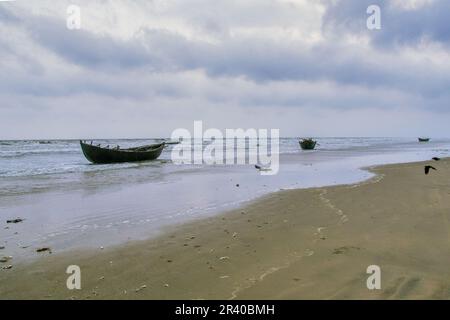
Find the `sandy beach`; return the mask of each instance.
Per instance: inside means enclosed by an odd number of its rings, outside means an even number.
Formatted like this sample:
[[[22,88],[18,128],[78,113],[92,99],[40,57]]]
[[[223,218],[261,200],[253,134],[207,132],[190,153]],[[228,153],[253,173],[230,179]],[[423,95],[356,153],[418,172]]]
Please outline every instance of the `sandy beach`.
[[[448,299],[450,284],[450,247],[449,218],[450,210],[449,159],[431,163],[439,170],[424,176],[423,165],[431,162],[389,165],[369,169],[377,176],[360,184],[282,191],[264,197],[244,207],[213,217],[167,229],[163,236],[151,240],[131,242],[119,247],[51,254],[45,253],[35,262],[14,264],[13,269],[0,271],[0,299],[265,299]],[[77,265],[81,268],[82,290],[67,290],[65,269],[70,265]],[[377,265],[381,268],[382,290],[368,290],[366,286],[368,265]]]

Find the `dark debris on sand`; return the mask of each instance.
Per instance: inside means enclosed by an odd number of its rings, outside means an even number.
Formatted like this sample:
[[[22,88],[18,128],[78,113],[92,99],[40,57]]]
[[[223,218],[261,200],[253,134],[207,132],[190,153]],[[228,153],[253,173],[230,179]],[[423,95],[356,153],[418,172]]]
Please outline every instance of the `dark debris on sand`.
[[[42,247],[44,248],[40,248],[36,249],[36,251],[37,253],[46,252],[52,253],[51,248],[47,247]]]
[[[24,219],[18,218],[14,219],[8,220],[7,221],[8,224],[13,223],[19,223],[24,221]]]

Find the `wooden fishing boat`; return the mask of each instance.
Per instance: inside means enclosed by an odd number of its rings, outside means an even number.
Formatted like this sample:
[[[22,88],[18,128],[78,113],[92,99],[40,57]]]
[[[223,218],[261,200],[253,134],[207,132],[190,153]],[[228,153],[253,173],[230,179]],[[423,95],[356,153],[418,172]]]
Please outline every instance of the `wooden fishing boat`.
[[[316,147],[317,141],[314,140],[310,138],[308,139],[303,139],[299,141],[299,143],[302,149],[305,150],[312,150]]]
[[[419,142],[429,142],[430,140],[430,138],[418,138]]]
[[[161,154],[165,146],[165,143],[156,144],[126,149],[103,147],[99,145],[95,145],[80,141],[81,148],[85,157],[91,162],[97,164],[119,163],[128,162],[133,162],[153,160],[157,159]]]

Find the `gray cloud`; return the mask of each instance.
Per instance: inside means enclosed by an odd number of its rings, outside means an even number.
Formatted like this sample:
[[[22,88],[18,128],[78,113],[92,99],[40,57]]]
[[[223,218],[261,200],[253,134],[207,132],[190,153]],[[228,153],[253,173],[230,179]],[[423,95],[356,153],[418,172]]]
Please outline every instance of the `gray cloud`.
[[[448,46],[450,45],[450,25],[448,22],[448,14],[450,11],[450,2],[446,0],[436,0],[415,9],[407,9],[400,6],[393,5],[393,1],[383,0],[374,1],[372,0],[347,0],[343,1],[325,1],[328,5],[324,18],[324,30],[335,35],[345,33],[362,33],[371,37],[373,44],[380,47],[411,46],[416,46],[424,40],[435,42]],[[382,25],[381,31],[373,32],[367,30],[366,25],[367,14],[365,16],[366,8],[373,4],[379,5],[381,9]]]
[[[189,40],[179,34],[160,29],[144,29],[140,35],[127,41],[120,41],[107,36],[98,36],[83,30],[75,32],[61,27],[61,20],[42,18],[28,19],[23,21],[33,38],[47,49],[51,50],[71,63],[87,68],[113,72],[119,70],[140,68],[147,72],[163,72],[193,70],[203,70],[212,77],[225,77],[243,76],[254,81],[283,81],[287,80],[332,81],[344,84],[363,85],[370,87],[395,87],[401,90],[413,90],[427,96],[446,93],[450,83],[450,75],[446,72],[442,72],[441,68],[425,61],[421,64],[405,61],[396,57],[395,53],[384,61],[375,57],[367,57],[368,52],[355,47],[343,46],[333,41],[319,44],[305,50],[301,43],[288,43],[271,39],[228,37],[218,44],[213,44],[202,41]],[[349,20],[357,12],[365,18],[365,6],[362,1],[354,6],[338,6],[340,15],[333,15],[334,19],[327,20],[327,16],[331,15],[330,10],[324,20],[328,25],[344,14]]]
[[[432,45],[447,45],[450,33],[443,19],[449,4],[437,0],[416,10],[406,10],[381,0],[383,27],[381,31],[369,32],[366,27],[366,7],[373,1],[321,1],[326,7],[320,30],[323,39],[309,43],[300,36],[291,38],[285,36],[293,30],[303,31],[295,24],[296,14],[307,6],[266,1],[240,5],[219,1],[214,8],[199,0],[197,7],[179,3],[171,12],[176,20],[192,27],[190,32],[197,36],[190,36],[161,24],[157,26],[142,26],[132,36],[123,38],[87,29],[71,31],[66,28],[63,17],[31,14],[18,9],[10,10],[0,6],[0,22],[21,36],[0,39],[0,53],[4,57],[0,79],[1,110],[7,115],[0,122],[6,128],[6,121],[20,123],[20,112],[36,115],[39,110],[49,117],[57,109],[74,117],[71,135],[77,132],[76,126],[84,122],[83,115],[113,113],[98,130],[107,131],[108,121],[121,117],[135,135],[137,127],[143,132],[146,125],[162,130],[162,118],[166,124],[179,125],[203,117],[214,123],[235,123],[237,119],[230,119],[229,108],[248,123],[268,124],[263,118],[255,115],[258,108],[275,119],[277,124],[286,123],[292,132],[296,131],[292,118],[325,111],[339,119],[339,112],[345,112],[342,122],[354,118],[361,122],[363,114],[398,115],[398,110],[414,114],[429,113],[442,120],[448,117],[450,66],[442,57],[429,57],[420,50],[419,44],[425,37],[431,43],[424,48],[429,51]],[[345,41],[347,36],[368,37],[369,44]],[[60,113],[61,121],[69,122],[69,117]],[[137,126],[142,117],[154,117]],[[249,33],[232,31],[240,28],[248,28]],[[363,134],[363,125],[355,128]],[[401,134],[412,129],[398,129]],[[137,117],[129,115],[130,108]],[[143,10],[149,9],[139,2]],[[21,37],[29,40],[22,43]]]

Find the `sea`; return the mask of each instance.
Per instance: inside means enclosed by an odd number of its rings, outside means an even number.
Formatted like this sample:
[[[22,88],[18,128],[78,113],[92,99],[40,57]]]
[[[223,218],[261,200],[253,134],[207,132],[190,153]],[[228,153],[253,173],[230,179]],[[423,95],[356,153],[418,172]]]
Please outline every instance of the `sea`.
[[[107,247],[158,236],[174,226],[225,212],[280,190],[356,183],[369,179],[374,175],[365,169],[376,165],[422,161],[429,160],[433,157],[448,157],[450,153],[450,138],[433,138],[428,143],[418,143],[417,138],[365,137],[317,137],[318,144],[315,150],[301,150],[298,138],[281,138],[279,142],[279,173],[272,175],[263,175],[251,164],[210,165],[206,164],[177,164],[172,161],[172,150],[179,144],[166,147],[158,160],[148,162],[100,165],[90,164],[81,152],[79,140],[0,140],[0,246],[5,246],[4,254],[12,255],[22,260],[36,257],[35,248],[42,246],[52,247],[54,252],[76,249]],[[167,139],[98,139],[93,143],[114,147],[118,145],[122,148],[158,143]],[[207,146],[212,141],[183,140],[184,147]],[[242,143],[243,152],[253,153],[254,144]],[[21,224],[7,224],[5,220],[23,218]]]

